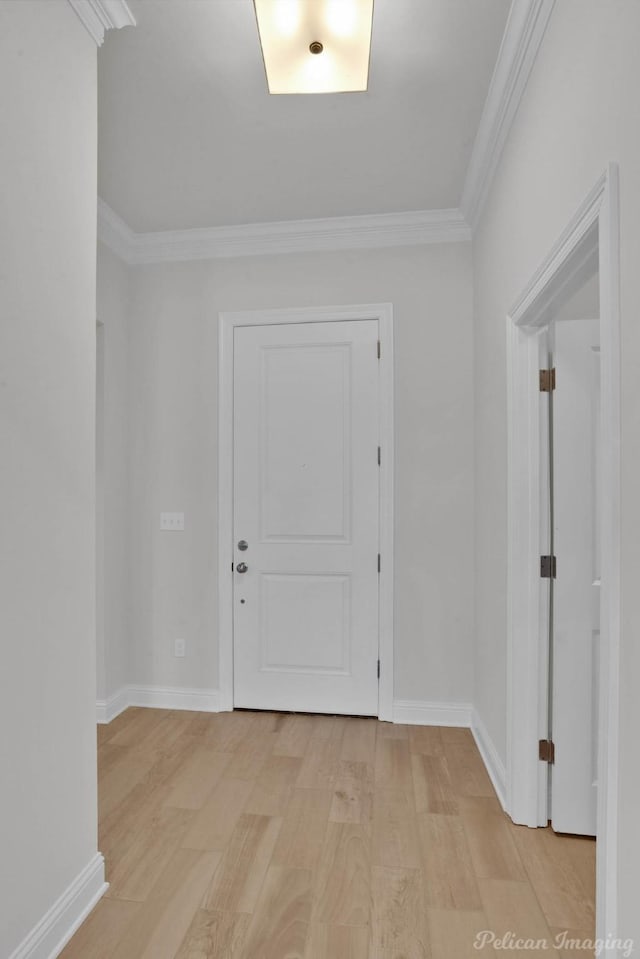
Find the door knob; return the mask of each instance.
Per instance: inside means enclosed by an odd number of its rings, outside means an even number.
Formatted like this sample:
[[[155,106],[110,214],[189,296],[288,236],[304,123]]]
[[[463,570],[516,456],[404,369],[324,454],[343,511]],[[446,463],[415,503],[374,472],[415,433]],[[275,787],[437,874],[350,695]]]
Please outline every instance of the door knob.
[[[241,562],[237,564],[236,569],[237,572],[242,574],[247,572],[248,568],[247,564],[243,562]]]
[[[246,551],[248,549],[248,545],[247,541],[243,540],[240,540],[237,545],[238,550],[242,551]]]

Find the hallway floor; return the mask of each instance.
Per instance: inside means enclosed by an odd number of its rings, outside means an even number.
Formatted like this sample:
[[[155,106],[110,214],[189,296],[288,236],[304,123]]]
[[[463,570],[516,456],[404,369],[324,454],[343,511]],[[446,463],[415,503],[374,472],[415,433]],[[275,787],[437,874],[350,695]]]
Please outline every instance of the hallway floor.
[[[107,860],[108,892],[62,953],[62,959],[457,959],[504,954],[504,949],[473,947],[477,932],[487,929],[500,938],[545,940],[546,950],[524,948],[509,954],[581,957],[594,954],[584,949],[554,949],[554,937],[567,931],[569,939],[592,939],[594,934],[595,842],[512,825],[500,808],[470,732],[464,729],[392,725],[370,719],[246,712],[211,714],[132,708],[99,730],[100,849]]]

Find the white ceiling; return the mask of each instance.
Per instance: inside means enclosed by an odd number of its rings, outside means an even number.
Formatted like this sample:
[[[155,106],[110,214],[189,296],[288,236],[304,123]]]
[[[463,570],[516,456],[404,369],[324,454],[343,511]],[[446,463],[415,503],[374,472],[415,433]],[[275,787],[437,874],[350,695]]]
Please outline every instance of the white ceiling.
[[[99,194],[137,232],[183,229],[271,221],[458,207],[471,151],[510,6],[509,0],[375,0],[370,77],[368,93],[309,96],[268,96],[252,0],[130,0],[138,26],[109,32],[99,55]]]

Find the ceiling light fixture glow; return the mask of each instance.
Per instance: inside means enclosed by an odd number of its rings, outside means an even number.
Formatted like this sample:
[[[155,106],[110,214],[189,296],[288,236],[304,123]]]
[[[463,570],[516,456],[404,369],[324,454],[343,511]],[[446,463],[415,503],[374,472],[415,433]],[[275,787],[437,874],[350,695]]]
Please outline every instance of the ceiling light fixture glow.
[[[255,9],[270,94],[359,92],[367,90],[374,0],[254,0]]]

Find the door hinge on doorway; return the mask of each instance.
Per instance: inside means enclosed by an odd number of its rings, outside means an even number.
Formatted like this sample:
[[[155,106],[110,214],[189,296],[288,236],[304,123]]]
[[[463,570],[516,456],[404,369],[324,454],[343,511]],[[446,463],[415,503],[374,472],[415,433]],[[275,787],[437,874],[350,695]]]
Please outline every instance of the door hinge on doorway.
[[[556,557],[553,555],[544,555],[540,557],[540,578],[549,578],[556,579]]]
[[[379,339],[377,342],[377,358],[380,359],[381,355],[381,342]]]
[[[556,372],[555,368],[540,370],[539,373],[539,388],[540,392],[551,392],[555,390],[556,386]]]
[[[377,570],[379,574],[381,570],[381,555],[382,554],[378,553],[377,558]]]
[[[377,677],[379,680],[380,676],[380,661],[378,658],[377,663]]]
[[[377,451],[377,461],[379,467],[381,464],[381,448],[382,447],[378,446]]]
[[[539,740],[539,760],[551,764],[555,763],[555,747],[553,741],[547,739],[547,740]]]

